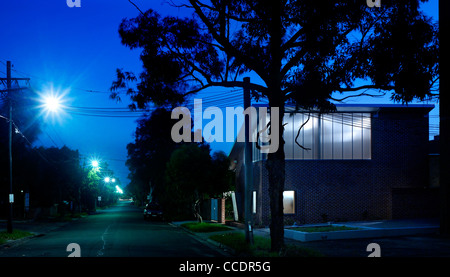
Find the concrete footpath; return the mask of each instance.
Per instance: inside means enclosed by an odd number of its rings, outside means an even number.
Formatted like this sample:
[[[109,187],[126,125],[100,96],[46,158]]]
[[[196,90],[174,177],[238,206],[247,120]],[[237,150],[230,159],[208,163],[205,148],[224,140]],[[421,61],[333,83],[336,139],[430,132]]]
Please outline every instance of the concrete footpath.
[[[444,237],[439,235],[439,221],[435,219],[416,219],[414,220],[388,220],[334,223],[352,227],[361,227],[372,230],[379,233],[375,233],[374,237],[352,238],[329,240],[322,240],[302,242],[296,240],[286,239],[286,243],[290,243],[297,245],[314,249],[329,257],[366,257],[372,254],[372,249],[367,246],[373,242],[379,245],[381,257],[450,257],[450,237]]]
[[[369,238],[353,238],[311,241],[304,242],[292,239],[286,238],[284,243],[313,249],[322,253],[327,257],[367,257],[374,251],[368,248],[368,244],[375,243],[379,245],[381,257],[450,257],[450,237],[446,238],[439,235],[438,232],[439,222],[434,219],[419,219],[415,220],[386,220],[338,223],[333,223],[339,225],[367,227],[383,231],[384,236]],[[245,232],[242,228],[230,226],[233,230],[227,231],[208,233],[198,233],[190,232],[194,235],[206,241],[215,243],[208,239],[211,235],[230,232]],[[270,230],[267,228],[254,228],[254,235],[270,238]],[[420,230],[422,227],[424,231],[422,235],[419,231],[413,235],[402,235],[401,229],[415,229]],[[183,222],[173,222],[174,225],[180,226]],[[430,232],[433,228],[436,232]]]

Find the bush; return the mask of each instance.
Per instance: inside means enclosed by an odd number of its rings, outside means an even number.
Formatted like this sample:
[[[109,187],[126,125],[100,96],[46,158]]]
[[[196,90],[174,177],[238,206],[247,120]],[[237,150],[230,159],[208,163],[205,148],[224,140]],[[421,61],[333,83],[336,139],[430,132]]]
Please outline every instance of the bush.
[[[225,231],[230,230],[232,229],[228,227],[221,224],[212,223],[208,223],[202,222],[203,223],[194,222],[192,223],[185,223],[180,226],[182,226],[194,232],[210,232]]]
[[[18,230],[13,230],[13,231],[11,234],[5,231],[1,232],[0,233],[0,244],[6,243],[9,240],[15,240],[34,235],[31,233],[26,231]]]

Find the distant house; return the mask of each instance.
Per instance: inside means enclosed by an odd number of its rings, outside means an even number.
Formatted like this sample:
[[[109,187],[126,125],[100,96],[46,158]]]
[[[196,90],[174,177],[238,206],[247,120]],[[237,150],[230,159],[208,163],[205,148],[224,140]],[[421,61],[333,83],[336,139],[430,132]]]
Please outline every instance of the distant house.
[[[430,184],[429,167],[429,128],[428,115],[435,105],[376,105],[370,104],[362,105],[338,104],[336,112],[325,114],[307,111],[297,111],[287,108],[284,118],[285,126],[284,138],[285,142],[286,168],[284,199],[284,216],[286,224],[302,224],[335,221],[355,221],[359,220],[428,217],[438,216],[438,188]],[[253,142],[253,224],[267,226],[270,222],[270,208],[268,190],[268,172],[265,166],[267,155],[262,153]],[[243,207],[244,179],[244,143],[236,141],[228,157],[232,162],[231,168],[236,174],[236,193],[238,212],[241,218],[244,214]],[[295,143],[296,139],[305,149],[301,148]]]

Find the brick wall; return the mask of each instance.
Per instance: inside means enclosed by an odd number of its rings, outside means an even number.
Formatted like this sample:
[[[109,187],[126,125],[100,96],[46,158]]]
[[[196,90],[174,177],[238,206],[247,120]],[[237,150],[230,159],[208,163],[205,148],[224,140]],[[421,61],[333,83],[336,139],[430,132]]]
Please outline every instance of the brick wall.
[[[394,109],[384,109],[372,118],[372,160],[286,160],[286,173],[285,190],[295,190],[295,207],[296,213],[292,215],[285,215],[285,222],[291,225],[294,221],[298,224],[313,223],[328,221],[342,221],[380,219],[389,219],[401,217],[412,217],[429,216],[435,214],[437,207],[429,203],[438,203],[437,194],[424,192],[420,189],[426,187],[428,182],[427,146],[428,136],[428,119],[424,114],[413,111],[401,113]],[[255,225],[267,226],[270,221],[270,212],[267,171],[265,167],[264,161],[254,163],[254,188],[257,192],[257,212],[254,216]],[[400,189],[413,189],[414,193],[400,193]],[[429,212],[424,213],[424,204]]]

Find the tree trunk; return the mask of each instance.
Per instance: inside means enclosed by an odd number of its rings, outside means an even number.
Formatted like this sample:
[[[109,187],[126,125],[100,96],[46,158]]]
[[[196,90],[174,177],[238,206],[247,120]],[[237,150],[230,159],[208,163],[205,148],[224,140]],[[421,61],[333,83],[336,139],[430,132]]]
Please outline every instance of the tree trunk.
[[[280,124],[280,142],[278,150],[274,153],[269,154],[266,166],[268,171],[269,183],[269,191],[271,215],[270,231],[271,239],[271,251],[279,252],[284,246],[283,198],[284,185],[285,181],[285,165],[284,142],[282,136],[282,128]],[[283,112],[280,116],[280,120],[282,123]]]
[[[269,191],[271,214],[270,232],[271,236],[271,250],[278,253],[284,246],[283,204],[283,195],[285,179],[285,159],[283,133],[284,129],[282,125],[284,114],[284,95],[282,95],[281,82],[282,52],[281,48],[282,42],[281,34],[282,26],[281,22],[282,4],[280,1],[271,1],[272,6],[271,11],[271,21],[269,26],[270,40],[270,47],[271,61],[269,69],[270,78],[269,91],[269,107],[279,107],[279,131],[278,135],[279,141],[279,145],[278,150],[273,153],[269,153],[266,167],[268,171],[269,185]]]
[[[450,236],[450,173],[448,170],[450,167],[450,146],[447,144],[450,139],[450,111],[448,108],[450,104],[450,101],[448,93],[449,87],[449,82],[447,78],[449,70],[449,54],[447,50],[440,51],[441,58],[440,67],[440,112],[440,137],[439,141],[440,147],[440,177],[441,199],[441,212],[440,233],[445,236]],[[441,1],[439,3],[440,33],[439,41],[440,43],[440,49],[448,49],[449,43],[445,36],[448,36],[450,25],[448,17],[444,14],[450,6],[448,1]]]

